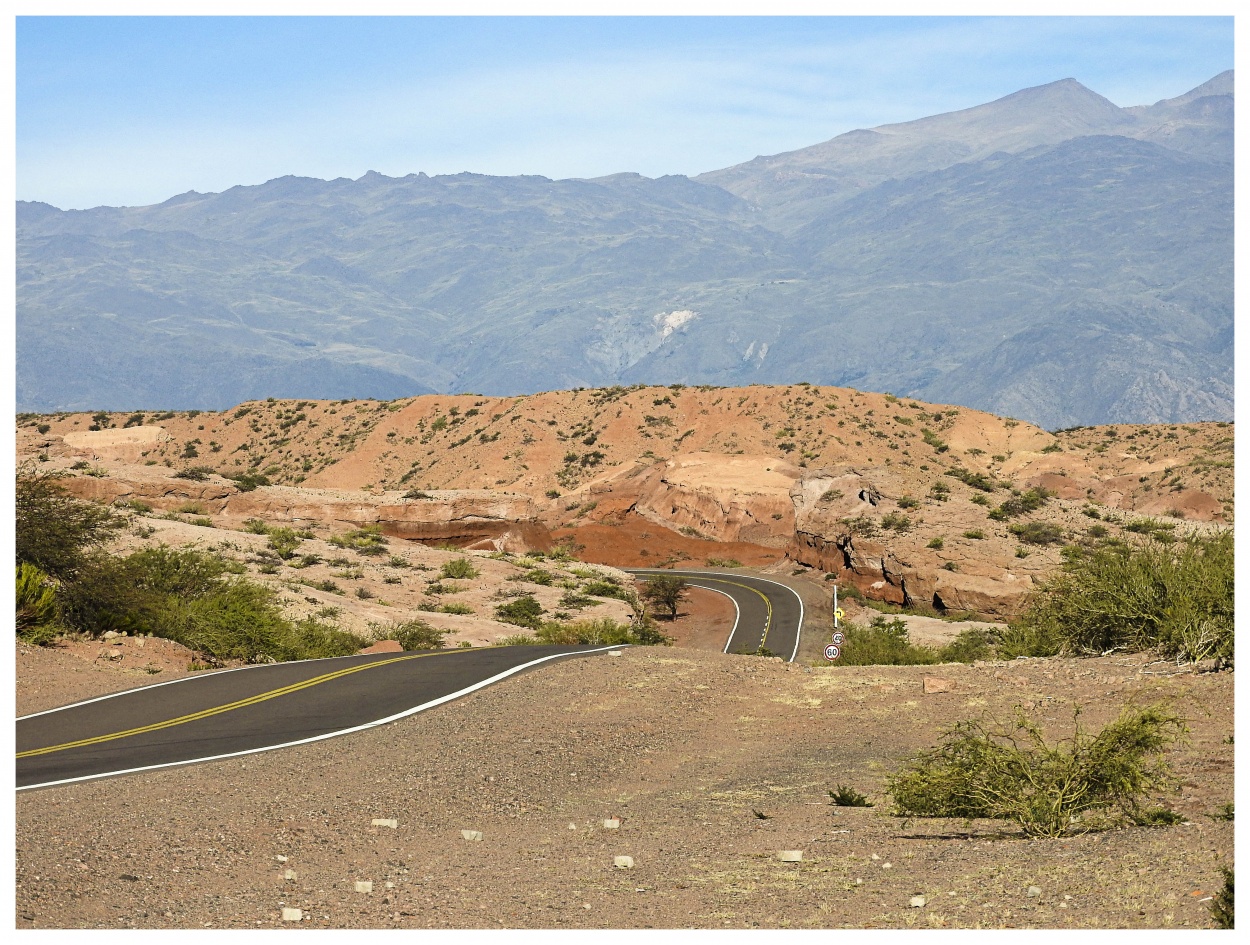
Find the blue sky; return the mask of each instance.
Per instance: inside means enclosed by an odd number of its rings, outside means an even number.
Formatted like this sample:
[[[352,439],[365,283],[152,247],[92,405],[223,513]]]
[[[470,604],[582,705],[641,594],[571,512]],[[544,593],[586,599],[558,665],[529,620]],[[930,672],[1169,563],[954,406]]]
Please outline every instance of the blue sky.
[[[155,203],[189,190],[209,192],[289,174],[355,178],[372,169],[394,176],[461,172],[589,177],[622,171],[693,174],[824,141],[842,132],[976,105],[1024,88],[1071,76],[1123,107],[1178,95],[1234,65],[1232,17],[866,18],[821,17],[547,18],[19,17],[16,32],[16,196],[68,208]]]

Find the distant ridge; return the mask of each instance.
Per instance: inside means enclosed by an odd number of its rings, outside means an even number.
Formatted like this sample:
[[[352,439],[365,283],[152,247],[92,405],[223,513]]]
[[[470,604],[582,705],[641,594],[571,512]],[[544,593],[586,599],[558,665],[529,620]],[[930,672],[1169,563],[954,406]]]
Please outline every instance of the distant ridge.
[[[589,180],[368,172],[355,180],[289,176],[213,194],[187,192],[155,206],[64,211],[36,201],[17,204],[17,402],[20,410],[223,408],[253,397],[397,397],[427,392],[504,394],[637,383],[740,385],[810,381],[961,404],[1057,428],[1090,423],[1226,420],[1233,416],[1233,75],[1228,71],[1173,99],[1122,109],[1073,79],[1063,79],[956,112],[846,133],[820,144],[688,178],[620,173]]]

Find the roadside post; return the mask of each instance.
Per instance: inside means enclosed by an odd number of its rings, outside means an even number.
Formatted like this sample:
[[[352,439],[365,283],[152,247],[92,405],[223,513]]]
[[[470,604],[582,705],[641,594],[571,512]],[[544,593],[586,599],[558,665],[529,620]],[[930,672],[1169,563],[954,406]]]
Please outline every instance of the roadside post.
[[[838,659],[841,653],[841,648],[845,640],[844,635],[839,628],[843,614],[838,605],[838,591],[836,583],[833,587],[833,624],[834,630],[831,643],[824,648],[824,655],[827,660],[832,661]]]

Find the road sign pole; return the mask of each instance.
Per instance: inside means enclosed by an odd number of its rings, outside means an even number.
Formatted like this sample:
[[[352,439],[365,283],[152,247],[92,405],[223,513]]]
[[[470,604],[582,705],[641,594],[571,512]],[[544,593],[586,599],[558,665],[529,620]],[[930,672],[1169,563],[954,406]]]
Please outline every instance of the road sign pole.
[[[836,584],[833,585],[833,600],[834,622],[834,628],[837,629],[839,625],[838,620],[839,607],[838,606],[838,589]]]

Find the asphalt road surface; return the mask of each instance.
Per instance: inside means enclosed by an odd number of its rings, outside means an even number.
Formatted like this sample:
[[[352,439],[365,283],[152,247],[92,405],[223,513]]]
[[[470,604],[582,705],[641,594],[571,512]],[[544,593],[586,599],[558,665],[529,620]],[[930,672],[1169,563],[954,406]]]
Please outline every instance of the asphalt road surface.
[[[729,634],[724,653],[756,653],[761,646],[788,661],[793,661],[797,652],[804,614],[803,603],[797,593],[785,585],[767,579],[735,572],[695,571],[668,569],[625,569],[642,578],[660,574],[681,577],[687,584],[724,594],[733,600],[737,608],[737,619]]]
[[[550,660],[605,652],[613,647],[547,645],[375,654],[257,666],[185,678],[103,697],[17,719],[17,788],[21,790],[245,754],[309,742],[380,725],[450,700]]]

